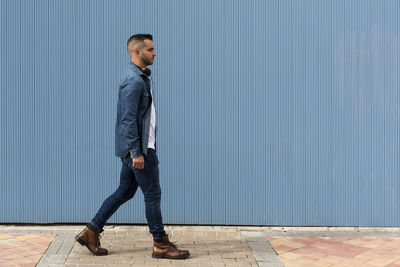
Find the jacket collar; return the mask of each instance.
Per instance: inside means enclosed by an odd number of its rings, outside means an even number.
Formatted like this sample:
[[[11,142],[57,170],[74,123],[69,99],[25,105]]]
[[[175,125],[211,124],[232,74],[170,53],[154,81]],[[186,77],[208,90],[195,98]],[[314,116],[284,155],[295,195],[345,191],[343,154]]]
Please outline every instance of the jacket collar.
[[[140,69],[139,66],[138,66],[132,62],[130,60],[129,65],[129,66],[134,72],[136,74],[139,76],[147,77],[146,76]]]

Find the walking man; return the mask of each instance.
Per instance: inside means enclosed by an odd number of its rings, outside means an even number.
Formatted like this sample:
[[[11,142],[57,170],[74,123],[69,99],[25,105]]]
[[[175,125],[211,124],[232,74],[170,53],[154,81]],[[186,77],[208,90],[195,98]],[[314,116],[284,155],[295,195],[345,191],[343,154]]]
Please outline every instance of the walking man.
[[[80,244],[85,246],[95,255],[108,255],[107,249],[101,247],[99,236],[106,222],[122,204],[134,197],[138,187],[143,191],[145,203],[145,211],[150,233],[153,237],[154,243],[152,256],[156,258],[183,259],[189,257],[189,250],[180,250],[170,241],[164,229],[160,207],[161,193],[159,178],[158,160],[156,152],[156,114],[149,78],[151,71],[146,67],[153,64],[155,53],[152,35],[148,34],[135,34],[128,39],[127,48],[131,58],[129,65],[122,78],[119,87],[119,91],[115,132],[115,142],[116,156],[122,159],[122,167],[119,188],[105,200],[95,216],[75,238]]]

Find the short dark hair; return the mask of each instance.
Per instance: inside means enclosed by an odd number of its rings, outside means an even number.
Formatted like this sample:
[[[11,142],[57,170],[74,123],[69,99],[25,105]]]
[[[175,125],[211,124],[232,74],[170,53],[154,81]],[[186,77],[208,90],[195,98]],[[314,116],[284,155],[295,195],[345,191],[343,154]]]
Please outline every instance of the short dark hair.
[[[131,41],[135,41],[142,42],[147,39],[153,41],[153,38],[151,34],[137,34],[133,35],[128,39],[127,44],[128,46]]]

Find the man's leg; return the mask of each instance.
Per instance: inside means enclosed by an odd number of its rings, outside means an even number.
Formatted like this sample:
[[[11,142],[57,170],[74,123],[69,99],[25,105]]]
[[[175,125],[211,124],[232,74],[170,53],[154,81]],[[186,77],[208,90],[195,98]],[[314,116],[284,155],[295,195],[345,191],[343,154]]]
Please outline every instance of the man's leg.
[[[132,169],[134,173],[137,183],[141,189],[144,195],[145,205],[145,212],[150,232],[153,236],[153,239],[159,239],[166,235],[163,224],[160,206],[161,196],[161,191],[159,181],[158,159],[154,150],[149,149],[146,157],[145,164],[143,169]],[[132,162],[125,159],[123,159],[130,168],[132,167]]]
[[[159,181],[158,159],[155,150],[149,149],[146,157],[145,164],[143,169],[133,169],[135,174],[136,180],[144,195],[146,210],[146,216],[149,228],[154,240],[153,252],[152,256],[156,258],[183,259],[189,257],[190,253],[186,250],[179,250],[174,244],[170,242],[168,236],[165,232],[160,208],[161,196],[161,191]]]
[[[119,207],[134,196],[136,192],[138,187],[138,183],[136,181],[135,176],[132,170],[123,162],[120,177],[120,182],[119,186],[116,191],[112,194],[105,200],[100,208],[97,213],[91,221],[92,224],[96,227],[102,229],[106,223],[109,218],[114,214]]]
[[[121,205],[127,201],[132,198],[137,190],[138,185],[135,178],[133,171],[123,162],[120,178],[120,184],[117,190],[104,201],[101,207],[97,213],[91,221],[84,230],[79,233],[75,238],[81,245],[85,246],[95,255],[107,255],[108,253],[107,249],[102,248],[99,240],[99,236],[102,231],[104,226],[106,222],[115,212]]]

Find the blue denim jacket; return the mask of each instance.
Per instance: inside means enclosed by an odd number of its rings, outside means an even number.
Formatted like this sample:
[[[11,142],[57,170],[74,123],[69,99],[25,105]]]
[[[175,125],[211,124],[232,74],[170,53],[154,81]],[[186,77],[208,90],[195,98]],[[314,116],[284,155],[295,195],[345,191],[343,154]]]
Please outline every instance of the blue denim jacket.
[[[149,79],[134,63],[130,62],[129,67],[123,75],[120,82],[117,109],[117,118],[115,128],[115,154],[119,157],[126,157],[130,153],[132,157],[147,155],[147,148],[149,136],[150,126],[151,105],[152,99],[150,91],[150,83]]]

